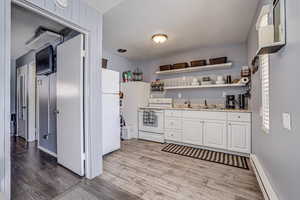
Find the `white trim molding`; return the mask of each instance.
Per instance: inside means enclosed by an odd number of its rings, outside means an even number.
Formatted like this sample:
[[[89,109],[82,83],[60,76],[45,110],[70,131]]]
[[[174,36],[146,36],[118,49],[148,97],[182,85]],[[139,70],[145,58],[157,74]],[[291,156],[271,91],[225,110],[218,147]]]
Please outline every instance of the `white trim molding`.
[[[67,8],[68,6],[68,0],[55,0],[55,3],[61,8]]]
[[[4,193],[6,199],[10,199],[10,175],[11,171],[10,162],[10,65],[10,39],[11,11],[11,7],[10,0],[1,0],[0,3],[0,65],[0,119],[0,179],[0,192]]]
[[[268,178],[265,173],[263,168],[257,157],[253,154],[251,154],[250,157],[251,165],[254,171],[258,182],[262,192],[265,200],[279,200],[279,199],[277,195],[273,189],[271,184]]]
[[[57,158],[57,154],[44,148],[40,146],[38,146],[38,149],[44,152],[45,153],[46,153],[56,158]]]

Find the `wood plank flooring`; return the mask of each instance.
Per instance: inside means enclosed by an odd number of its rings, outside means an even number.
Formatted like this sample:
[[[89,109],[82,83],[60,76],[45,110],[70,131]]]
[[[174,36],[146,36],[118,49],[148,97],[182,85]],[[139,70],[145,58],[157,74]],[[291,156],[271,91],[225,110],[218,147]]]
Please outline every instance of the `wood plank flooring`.
[[[11,172],[12,182],[11,186],[12,192],[12,200],[48,200],[53,198],[67,190],[72,186],[77,184],[81,181],[80,177],[72,173],[66,169],[58,165],[56,158],[53,157],[37,149],[37,142],[30,143],[26,143],[23,139],[16,137],[12,137],[11,142]]]
[[[57,164],[57,160],[53,157],[37,149],[37,143],[26,143],[22,138],[12,137],[11,143],[12,182],[12,200],[49,200],[53,199],[72,200],[121,200],[139,200],[140,198],[123,190],[112,184],[100,178],[92,180],[87,180],[76,175]]]
[[[262,200],[263,198],[254,174],[252,169],[246,170],[200,160],[163,152],[160,150],[166,145],[143,141],[131,140],[122,142],[122,149],[105,157],[104,162],[104,174],[96,179],[102,179],[112,183],[116,186],[130,193],[134,194],[144,200]]]
[[[59,200],[172,200],[263,200],[259,187],[252,170],[245,170],[168,153],[160,151],[165,145],[151,142],[132,140],[122,142],[122,149],[104,157],[104,174],[92,180],[88,180],[81,178],[67,170],[57,164],[56,159],[36,149],[36,144],[31,144],[27,145],[24,141],[17,139],[12,139],[12,200],[48,200],[52,199]]]

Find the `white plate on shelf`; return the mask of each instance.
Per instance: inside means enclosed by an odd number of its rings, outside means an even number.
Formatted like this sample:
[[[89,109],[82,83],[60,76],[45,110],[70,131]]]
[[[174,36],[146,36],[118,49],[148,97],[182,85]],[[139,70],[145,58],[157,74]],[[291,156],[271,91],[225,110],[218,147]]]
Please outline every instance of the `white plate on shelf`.
[[[211,81],[203,81],[202,80],[201,85],[212,85],[213,82]]]

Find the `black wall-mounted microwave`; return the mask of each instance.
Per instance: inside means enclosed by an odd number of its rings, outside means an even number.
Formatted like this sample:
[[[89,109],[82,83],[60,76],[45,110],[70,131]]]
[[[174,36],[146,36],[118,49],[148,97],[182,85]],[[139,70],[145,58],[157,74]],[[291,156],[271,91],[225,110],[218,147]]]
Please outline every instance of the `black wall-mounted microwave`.
[[[45,75],[53,73],[55,68],[54,55],[54,50],[52,46],[51,45],[47,47],[36,53],[36,74],[39,75]]]

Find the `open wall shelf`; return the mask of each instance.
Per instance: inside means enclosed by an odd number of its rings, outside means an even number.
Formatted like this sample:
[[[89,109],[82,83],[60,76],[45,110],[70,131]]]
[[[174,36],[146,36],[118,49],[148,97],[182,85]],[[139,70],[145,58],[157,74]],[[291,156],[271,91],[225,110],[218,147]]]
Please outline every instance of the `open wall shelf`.
[[[197,72],[204,71],[215,70],[226,69],[230,69],[232,67],[232,63],[223,63],[225,64],[210,65],[195,67],[191,67],[180,69],[171,70],[161,71],[157,71],[156,74],[161,75],[175,74],[182,73]]]
[[[229,87],[227,88],[234,87],[244,87],[247,85],[245,84],[237,83],[235,84],[218,84],[206,85],[190,86],[180,86],[168,87],[164,87],[164,90],[170,90],[187,89],[194,89],[211,88],[224,88]]]

